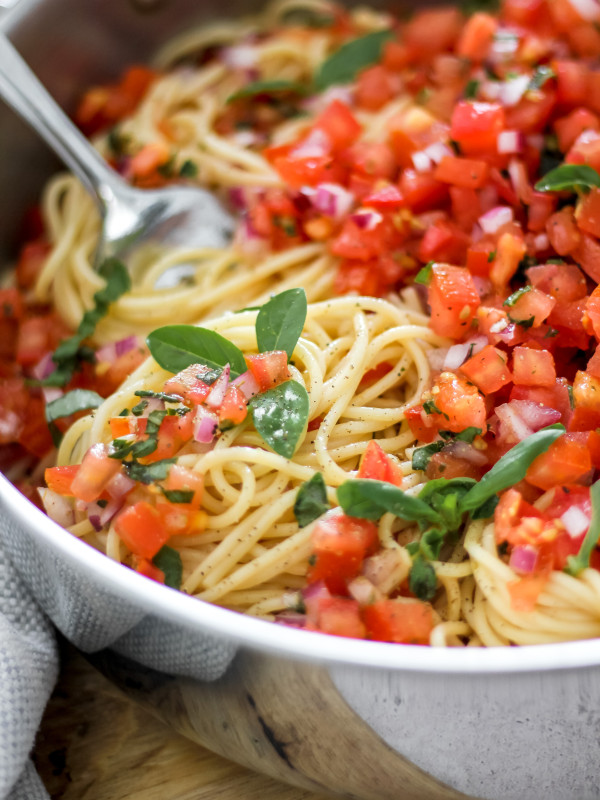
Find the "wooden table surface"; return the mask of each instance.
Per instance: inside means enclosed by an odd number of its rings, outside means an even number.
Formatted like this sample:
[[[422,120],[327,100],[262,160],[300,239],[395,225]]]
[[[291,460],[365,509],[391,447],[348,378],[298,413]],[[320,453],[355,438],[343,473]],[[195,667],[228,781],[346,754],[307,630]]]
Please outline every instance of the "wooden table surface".
[[[38,735],[34,755],[35,764],[53,800],[327,800],[326,796],[287,786],[268,777],[256,774],[206,750],[175,733],[144,710],[139,708],[95,670],[72,648],[64,646],[61,676],[49,704]]]

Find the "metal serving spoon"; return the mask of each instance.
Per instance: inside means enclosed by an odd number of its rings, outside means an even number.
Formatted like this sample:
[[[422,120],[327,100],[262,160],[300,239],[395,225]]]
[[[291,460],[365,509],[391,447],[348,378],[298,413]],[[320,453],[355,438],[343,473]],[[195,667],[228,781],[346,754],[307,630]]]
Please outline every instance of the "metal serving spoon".
[[[75,173],[98,204],[102,221],[101,232],[94,263],[98,267],[106,257],[115,256],[124,257],[135,247],[145,244],[154,244],[193,247],[220,247],[227,243],[233,231],[233,221],[213,195],[206,190],[188,186],[169,186],[158,189],[138,189],[131,186],[111,169],[53,99],[6,37],[0,33],[0,95],[51,147],[65,164]]]

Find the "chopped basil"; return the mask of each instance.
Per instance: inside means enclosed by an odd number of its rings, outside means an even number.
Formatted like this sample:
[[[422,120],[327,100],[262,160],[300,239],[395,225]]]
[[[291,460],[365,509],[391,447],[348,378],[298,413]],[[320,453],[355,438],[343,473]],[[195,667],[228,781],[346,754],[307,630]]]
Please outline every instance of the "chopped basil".
[[[225,102],[230,103],[240,99],[248,99],[255,98],[266,95],[269,96],[273,94],[290,93],[301,96],[306,95],[310,93],[310,87],[297,81],[279,80],[274,80],[256,81],[248,84],[228,97]]]
[[[145,409],[148,405],[148,400],[141,400],[139,403],[132,407],[131,412],[135,417],[141,416]]]
[[[517,319],[511,316],[512,315],[507,315],[510,322],[511,322],[525,329],[532,327],[535,321],[535,316],[531,316],[525,319]]]
[[[165,480],[168,476],[171,466],[176,462],[175,458],[158,460],[150,464],[142,464],[136,461],[125,462],[125,468],[129,477],[133,480],[149,485],[157,481]]]
[[[465,88],[464,95],[465,99],[476,99],[480,83],[477,79],[470,79]]]
[[[326,512],[330,507],[328,502],[325,482],[322,474],[318,471],[308,480],[299,487],[296,499],[294,505],[294,514],[300,528],[305,527]]]
[[[557,329],[550,327],[547,331],[544,336],[544,338],[553,338],[557,336],[559,332]]]
[[[432,456],[442,450],[446,446],[446,442],[442,441],[437,441],[414,450],[412,457],[412,468],[415,470],[425,470],[427,467]]]
[[[260,352],[275,350],[285,350],[290,360],[303,329],[307,312],[307,299],[304,289],[295,288],[277,294],[261,307],[256,319],[256,334],[258,348]]]
[[[96,408],[100,406],[103,401],[102,397],[94,391],[82,389],[75,389],[48,403],[45,408],[45,415],[52,437],[54,444],[58,446],[62,438],[62,434],[54,423],[58,419],[70,416],[75,413]]]
[[[187,178],[192,179],[197,177],[198,171],[198,167],[196,163],[189,159],[186,159],[181,166],[179,172],[179,176],[183,178]]]
[[[191,503],[194,497],[194,490],[172,490],[162,489],[163,494],[169,502],[177,504],[186,504]]]
[[[536,69],[527,88],[527,91],[537,91],[549,80],[556,77],[556,72],[550,67],[546,65],[539,65]]]
[[[180,553],[165,544],[154,557],[153,564],[163,572],[165,577],[165,585],[175,589],[179,590],[181,586],[183,571]]]
[[[99,273],[106,281],[106,285],[94,294],[94,307],[85,312],[75,334],[59,344],[52,357],[56,367],[52,373],[39,383],[44,386],[63,386],[67,384],[73,375],[80,367],[82,361],[94,361],[93,351],[88,347],[83,346],[83,341],[92,336],[97,324],[107,313],[110,305],[130,289],[131,284],[129,275],[125,266],[118,259],[108,258],[99,269]]]
[[[289,380],[271,389],[257,395],[250,400],[249,404],[254,425],[257,431],[268,446],[277,453],[287,458],[291,458],[306,430],[310,405],[308,394],[304,386],[293,380]]]
[[[360,71],[373,64],[377,63],[380,59],[383,47],[386,42],[394,37],[394,32],[390,30],[379,30],[353,40],[345,44],[324,62],[316,74],[314,80],[315,86],[318,91],[322,91],[332,85],[345,84],[352,82]]]
[[[136,390],[133,395],[143,398],[151,398],[160,400],[166,403],[182,403],[182,398],[175,394],[169,394],[162,392],[156,392],[149,390]]]
[[[162,327],[149,334],[146,341],[151,354],[160,366],[173,373],[177,373],[195,363],[200,363],[214,369],[221,369],[229,362],[232,379],[237,377],[247,370],[243,354],[235,345],[216,332],[209,329],[188,325],[172,325]]]
[[[588,165],[572,164],[562,164],[549,172],[535,184],[535,190],[543,192],[559,192],[563,191],[574,192],[580,191],[587,192],[593,187],[600,188],[600,174],[594,169]]]
[[[167,413],[165,410],[155,410],[148,415],[145,432],[147,438],[134,442],[129,442],[125,440],[113,440],[113,452],[109,453],[109,457],[122,460],[130,455],[135,459],[147,456],[154,452],[157,446],[157,439],[160,426]]]
[[[492,251],[488,254],[487,261],[488,263],[492,263],[495,260],[496,256],[496,250]]]
[[[592,516],[590,525],[581,545],[577,555],[568,557],[566,566],[563,570],[571,575],[576,576],[583,570],[590,566],[590,560],[592,553],[597,545],[600,537],[600,481],[596,481],[591,488],[590,493],[592,509]]]
[[[397,487],[390,483],[366,479],[347,480],[337,488],[337,499],[344,512],[350,516],[368,519],[377,520],[386,512],[390,512],[403,519],[410,521],[423,521],[440,522],[439,515],[429,505],[418,498],[407,494]]]
[[[435,594],[437,586],[437,578],[432,564],[425,560],[421,555],[417,555],[414,559],[409,575],[409,587],[412,593],[419,599],[425,601],[432,599]]]
[[[428,286],[431,280],[432,274],[432,268],[435,262],[430,261],[419,271],[415,277],[414,282],[423,285]]]
[[[533,287],[531,285],[527,285],[522,287],[513,293],[504,301],[503,306],[508,307],[513,307],[520,298],[525,294],[531,291]]]
[[[423,408],[426,414],[429,415],[436,413],[441,414],[442,412],[436,405],[434,400],[430,399],[423,403]]]

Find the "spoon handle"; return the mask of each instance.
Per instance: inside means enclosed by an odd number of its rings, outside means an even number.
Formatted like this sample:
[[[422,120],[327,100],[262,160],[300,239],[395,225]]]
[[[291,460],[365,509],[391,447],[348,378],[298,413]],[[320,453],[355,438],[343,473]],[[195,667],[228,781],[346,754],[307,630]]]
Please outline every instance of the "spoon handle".
[[[0,95],[11,108],[43,138],[59,157],[79,178],[103,211],[107,200],[118,191],[123,181],[105,162],[100,155],[61,109],[4,34],[0,33]]]

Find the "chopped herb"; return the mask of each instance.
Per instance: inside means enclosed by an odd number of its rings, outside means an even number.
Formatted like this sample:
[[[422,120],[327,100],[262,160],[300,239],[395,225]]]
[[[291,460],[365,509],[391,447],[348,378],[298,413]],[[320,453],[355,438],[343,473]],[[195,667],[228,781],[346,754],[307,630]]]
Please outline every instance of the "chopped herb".
[[[548,264],[563,265],[566,263],[562,258],[550,258],[546,260],[547,265]]]
[[[423,403],[423,408],[426,414],[429,415],[436,413],[438,414],[442,414],[442,411],[438,408],[433,399],[429,399]]]
[[[133,442],[128,442],[125,440],[115,440],[113,443],[113,452],[109,453],[109,457],[122,460],[130,455],[135,459],[149,455],[155,451],[157,446],[157,438],[161,423],[166,415],[166,410],[155,410],[148,415],[145,432],[147,438]]]
[[[425,470],[427,467],[432,456],[442,450],[446,446],[446,442],[442,441],[437,441],[414,450],[412,457],[412,468],[415,470]]]
[[[55,447],[59,445],[62,438],[62,434],[54,423],[58,419],[70,416],[78,412],[98,408],[103,401],[102,397],[94,391],[82,389],[75,389],[48,403],[45,408],[45,415]]]
[[[232,380],[245,372],[247,368],[243,353],[231,342],[212,330],[191,325],[168,325],[151,332],[146,340],[151,354],[157,363],[165,369],[175,374],[197,362],[214,369],[221,369],[229,362]]]
[[[466,84],[464,95],[466,99],[476,99],[480,83],[477,79],[472,79]]]
[[[189,159],[186,159],[181,166],[179,172],[179,176],[183,178],[187,178],[192,179],[197,177],[198,171],[198,167],[196,163]]]
[[[332,15],[318,9],[314,9],[309,7],[296,7],[285,11],[281,19],[285,25],[307,27],[316,29],[329,27],[333,25],[335,20]]]
[[[177,504],[186,504],[191,503],[194,497],[194,490],[170,490],[162,489],[163,494],[169,502]],[[159,461],[154,463],[160,463]]]
[[[306,430],[310,404],[308,394],[304,386],[296,381],[288,380],[272,389],[257,395],[250,400],[249,405],[256,430],[268,446],[278,454],[287,458],[292,457]]]
[[[546,333],[545,332],[544,338],[553,338],[557,336],[559,332],[557,329],[550,327],[549,328]]]
[[[495,260],[496,256],[496,251],[494,250],[495,251],[491,251],[488,255],[487,261],[488,263],[492,263]]]
[[[563,164],[549,172],[535,184],[535,190],[543,192],[559,192],[563,191],[574,192],[587,192],[592,188],[600,188],[600,174],[593,168],[584,164]]]
[[[108,504],[108,500],[100,498],[95,502],[102,508],[106,508],[106,507]]]
[[[414,282],[419,284],[428,286],[431,280],[432,274],[432,269],[435,262],[434,261],[430,261],[419,271],[415,277]]]
[[[535,321],[535,316],[531,316],[525,319],[518,319],[514,318],[510,315],[508,315],[508,319],[513,323],[516,324],[525,329],[532,327]]]
[[[136,461],[125,462],[125,468],[129,477],[134,480],[147,485],[151,484],[157,481],[165,480],[168,476],[171,466],[176,462],[175,458],[158,460],[150,464],[142,464]],[[172,501],[175,502],[185,502],[183,501]]]
[[[431,563],[425,560],[419,553],[414,559],[409,574],[409,587],[412,593],[419,599],[425,601],[431,600],[434,596],[437,588],[437,580],[434,568]]]
[[[596,481],[591,488],[590,492],[592,511],[592,518],[587,533],[586,533],[577,555],[568,557],[567,564],[564,571],[571,575],[576,576],[590,565],[590,559],[600,537],[600,481]]]
[[[256,81],[248,84],[244,87],[228,97],[225,102],[230,103],[240,99],[255,99],[264,96],[271,96],[272,94],[289,93],[301,96],[306,95],[310,93],[310,87],[304,84],[295,81],[281,80],[270,80],[266,81]]]
[[[525,294],[531,291],[533,287],[530,285],[522,287],[513,293],[504,301],[503,306],[508,307],[513,307],[520,298]]]
[[[300,528],[305,527],[326,512],[330,507],[328,502],[325,482],[321,473],[317,472],[308,480],[299,487],[296,499],[294,505],[294,514]]]
[[[181,586],[183,571],[180,553],[165,544],[154,557],[153,564],[161,570],[165,577],[165,585],[175,589],[179,590]]]
[[[143,398],[151,398],[160,400],[166,403],[182,403],[182,398],[175,394],[169,394],[162,392],[156,392],[149,390],[136,390],[133,395]]]
[[[351,83],[360,71],[373,64],[379,62],[385,42],[393,38],[395,34],[392,30],[380,30],[368,34],[345,44],[324,62],[320,67],[314,79],[315,86],[318,91],[322,91],[330,86],[335,85]]]
[[[556,77],[556,72],[550,67],[546,65],[539,65],[536,69],[527,88],[527,91],[537,91],[549,80]]]
[[[174,177],[175,169],[176,155],[172,154],[167,161],[157,167],[157,172],[164,177],[169,178]]]

